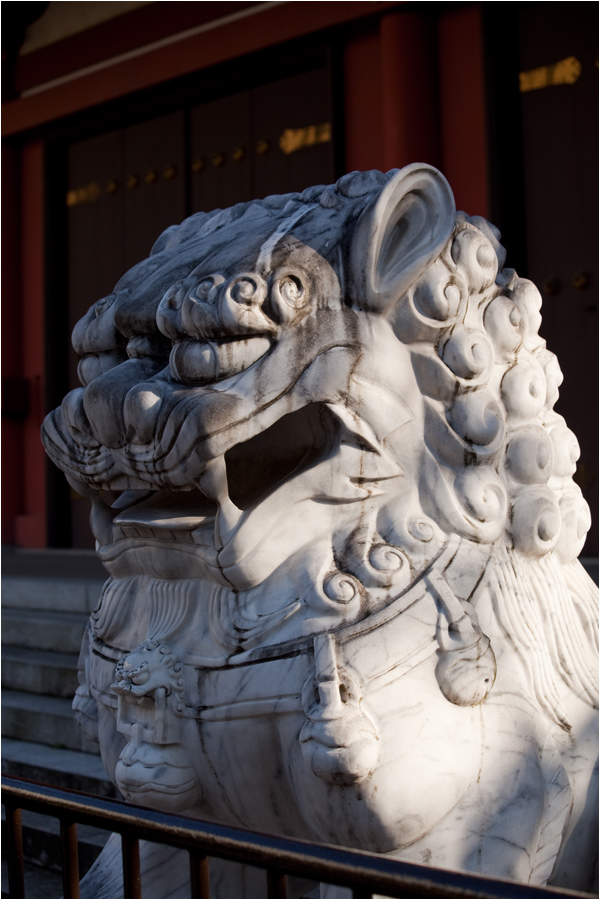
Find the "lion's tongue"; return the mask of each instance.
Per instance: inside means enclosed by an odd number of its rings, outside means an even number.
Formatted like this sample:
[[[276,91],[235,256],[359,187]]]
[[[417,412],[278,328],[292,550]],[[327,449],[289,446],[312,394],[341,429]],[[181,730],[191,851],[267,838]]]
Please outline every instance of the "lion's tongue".
[[[175,492],[164,490],[144,495],[144,499],[118,512],[113,521],[118,525],[144,525],[154,528],[175,531],[186,531],[193,530],[208,519],[214,518],[217,508],[216,504],[200,491],[194,490]]]

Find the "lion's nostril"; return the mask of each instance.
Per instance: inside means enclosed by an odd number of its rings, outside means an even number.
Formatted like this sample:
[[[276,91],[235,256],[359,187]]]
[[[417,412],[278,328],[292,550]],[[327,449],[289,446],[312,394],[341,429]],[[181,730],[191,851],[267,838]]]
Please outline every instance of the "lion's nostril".
[[[300,279],[292,275],[286,275],[281,281],[279,287],[281,295],[290,307],[297,308],[301,306],[306,302],[304,289]]]

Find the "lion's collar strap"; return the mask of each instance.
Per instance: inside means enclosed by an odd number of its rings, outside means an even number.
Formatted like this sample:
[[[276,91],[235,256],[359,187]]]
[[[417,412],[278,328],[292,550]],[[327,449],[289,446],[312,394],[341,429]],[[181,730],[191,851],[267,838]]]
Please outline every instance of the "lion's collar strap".
[[[447,620],[457,622],[464,618],[466,604],[471,618],[476,618],[470,602],[483,578],[490,555],[481,546],[457,537],[449,541],[439,555],[413,583],[410,588],[386,606],[356,623],[344,626],[331,634],[335,640],[344,642],[380,627],[398,616],[426,596],[432,594]],[[301,652],[312,643],[314,636],[269,647],[255,648],[228,659],[228,665],[267,660]]]

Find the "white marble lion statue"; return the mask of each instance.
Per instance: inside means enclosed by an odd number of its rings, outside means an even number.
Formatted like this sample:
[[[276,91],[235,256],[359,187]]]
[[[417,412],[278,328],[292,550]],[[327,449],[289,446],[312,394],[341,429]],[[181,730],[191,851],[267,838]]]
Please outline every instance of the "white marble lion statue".
[[[572,478],[579,452],[576,439],[553,408],[562,376],[556,359],[539,335],[541,297],[534,285],[506,267],[497,229],[483,219],[456,212],[451,189],[437,169],[418,163],[392,172],[353,172],[333,184],[195,215],[161,234],[149,258],[136,265],[74,328],[81,384],[45,422],[42,435],[48,453],[78,491],[90,497],[98,553],[110,575],[85,637],[75,707],[83,730],[99,743],[106,768],[126,799],[219,822],[530,882],[588,889],[595,872],[597,764],[597,608],[595,588],[577,559],[589,526],[589,510]],[[147,896],[189,896],[184,871],[171,869],[168,891]],[[108,864],[100,859],[86,896],[105,896]]]

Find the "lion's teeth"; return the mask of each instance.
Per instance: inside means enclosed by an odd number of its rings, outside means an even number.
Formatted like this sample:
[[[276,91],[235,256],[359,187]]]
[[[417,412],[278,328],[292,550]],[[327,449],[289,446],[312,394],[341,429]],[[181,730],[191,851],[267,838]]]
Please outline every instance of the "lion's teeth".
[[[270,339],[264,336],[255,336],[232,341],[212,342],[181,341],[174,346],[170,358],[170,365],[172,376],[182,383],[195,385],[210,383],[242,372],[263,356],[270,349]]]
[[[182,341],[174,345],[170,355],[169,365],[173,377],[180,382],[190,384],[202,384],[216,380],[218,368],[218,359],[215,352],[215,346],[211,343],[200,343],[192,341]]]
[[[259,336],[235,341],[217,344],[215,348],[219,361],[220,378],[243,371],[255,362],[270,349],[270,338]]]

